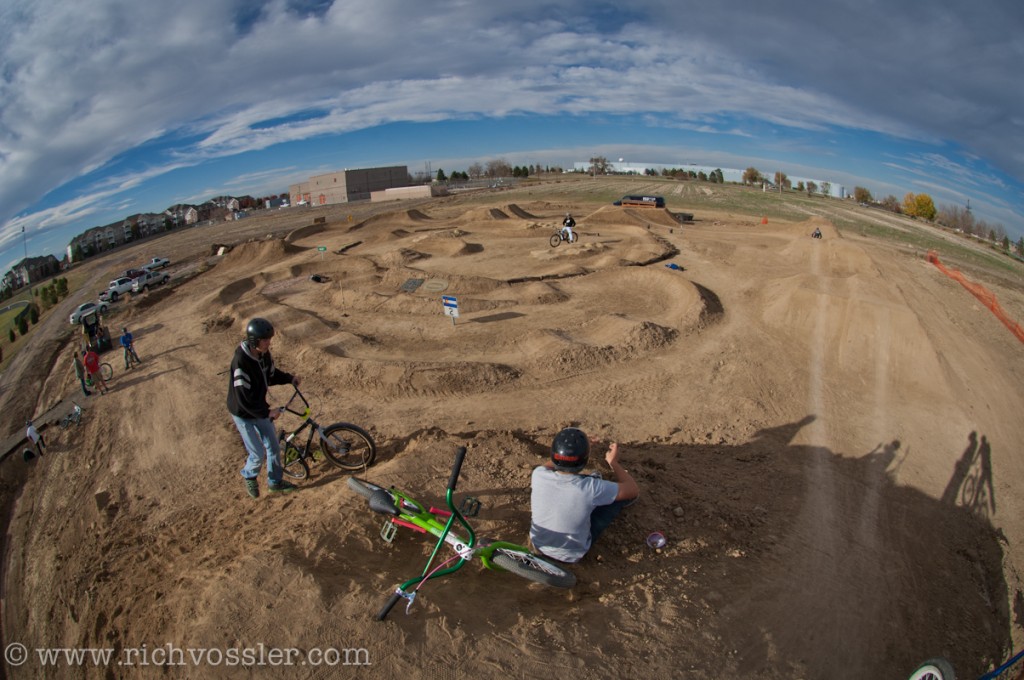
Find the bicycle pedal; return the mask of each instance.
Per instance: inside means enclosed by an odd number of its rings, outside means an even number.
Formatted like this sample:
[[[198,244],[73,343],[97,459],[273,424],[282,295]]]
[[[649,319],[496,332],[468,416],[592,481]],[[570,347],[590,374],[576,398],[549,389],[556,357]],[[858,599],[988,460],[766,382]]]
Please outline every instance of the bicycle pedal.
[[[474,497],[465,497],[463,500],[459,510],[461,514],[467,517],[476,517],[478,514],[481,507],[480,501]]]
[[[380,536],[386,543],[391,544],[397,532],[397,526],[388,519],[385,522],[380,531]]]

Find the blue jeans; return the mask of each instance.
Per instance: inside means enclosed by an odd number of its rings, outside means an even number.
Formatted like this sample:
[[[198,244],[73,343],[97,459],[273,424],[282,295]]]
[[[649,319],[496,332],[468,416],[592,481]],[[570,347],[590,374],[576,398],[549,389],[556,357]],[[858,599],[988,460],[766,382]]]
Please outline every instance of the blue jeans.
[[[619,514],[622,509],[635,502],[635,498],[616,501],[610,504],[596,507],[592,512],[590,516],[591,534],[592,541],[596,541],[598,537],[612,522]]]
[[[273,485],[281,484],[282,478],[282,467],[280,461],[280,448],[274,424],[269,418],[255,419],[246,419],[231,415],[241,436],[248,455],[245,465],[241,471],[241,475],[247,479],[254,479],[258,477],[265,456],[267,462],[269,483]]]

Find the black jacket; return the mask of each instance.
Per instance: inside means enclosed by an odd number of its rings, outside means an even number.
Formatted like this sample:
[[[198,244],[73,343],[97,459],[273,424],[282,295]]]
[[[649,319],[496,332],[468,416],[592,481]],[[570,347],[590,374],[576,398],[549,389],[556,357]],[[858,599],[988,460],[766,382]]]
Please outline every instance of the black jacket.
[[[269,385],[290,384],[294,378],[291,374],[275,369],[273,360],[269,352],[258,358],[244,340],[236,349],[231,365],[227,398],[227,408],[232,415],[247,419],[269,418],[269,407],[266,400]]]

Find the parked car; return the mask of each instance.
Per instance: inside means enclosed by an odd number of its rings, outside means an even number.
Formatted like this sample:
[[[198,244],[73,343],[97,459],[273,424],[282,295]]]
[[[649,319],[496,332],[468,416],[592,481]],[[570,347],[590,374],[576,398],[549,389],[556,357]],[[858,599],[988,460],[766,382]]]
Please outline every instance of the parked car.
[[[100,302],[87,302],[78,306],[70,315],[70,324],[74,325],[79,323],[82,317],[97,311],[101,315],[107,313],[107,304]]]
[[[167,273],[160,273],[153,271],[146,271],[140,276],[134,279],[132,285],[132,292],[136,294],[146,292],[152,287],[166,283],[170,277]]]
[[[144,265],[143,269],[152,270],[164,268],[170,265],[170,260],[166,258],[160,257],[153,257],[150,262]]]
[[[123,276],[111,281],[108,286],[108,289],[99,294],[100,301],[115,302],[122,296],[132,291],[133,278],[127,276]]]

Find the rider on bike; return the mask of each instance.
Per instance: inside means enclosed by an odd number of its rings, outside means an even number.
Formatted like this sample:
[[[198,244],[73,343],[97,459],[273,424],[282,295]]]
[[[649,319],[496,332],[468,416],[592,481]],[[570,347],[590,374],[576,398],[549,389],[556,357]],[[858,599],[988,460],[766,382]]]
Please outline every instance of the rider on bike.
[[[123,327],[120,342],[123,348],[124,359],[125,363],[125,369],[127,370],[133,367],[130,361],[131,358],[137,363],[141,363],[141,360],[138,356],[134,347],[132,333],[128,331],[127,327]]]
[[[563,240],[565,240],[571,243],[573,239],[573,235],[572,230],[576,223],[570,213],[566,213],[561,232]]]

